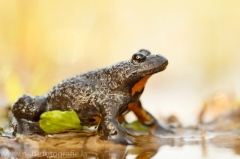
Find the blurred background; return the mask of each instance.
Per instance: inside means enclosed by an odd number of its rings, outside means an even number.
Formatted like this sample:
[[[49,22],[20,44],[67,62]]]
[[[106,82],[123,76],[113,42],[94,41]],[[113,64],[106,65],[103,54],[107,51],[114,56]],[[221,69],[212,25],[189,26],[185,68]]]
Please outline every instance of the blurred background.
[[[17,98],[23,94],[42,95],[63,79],[73,76],[78,73],[111,65],[118,62],[131,59],[132,54],[143,48],[149,49],[154,54],[160,53],[169,60],[169,66],[165,71],[151,77],[142,96],[143,106],[159,119],[164,118],[172,114],[176,115],[184,125],[195,124],[204,102],[209,101],[217,105],[232,106],[231,102],[238,101],[240,94],[240,23],[240,1],[226,0],[204,0],[200,1],[184,0],[147,0],[115,1],[73,0],[69,1],[63,0],[24,0],[20,1],[10,0],[0,0],[0,107],[4,107],[13,103]]]

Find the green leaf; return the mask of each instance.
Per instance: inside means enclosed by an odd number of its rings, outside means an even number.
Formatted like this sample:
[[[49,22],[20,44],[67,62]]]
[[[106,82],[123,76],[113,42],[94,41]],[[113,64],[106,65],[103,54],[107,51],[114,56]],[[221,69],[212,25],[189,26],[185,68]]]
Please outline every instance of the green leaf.
[[[75,111],[63,111],[56,110],[52,111],[49,111],[42,114],[41,114],[39,123],[42,130],[43,130],[47,133],[57,133],[61,132],[74,130],[74,131],[78,130],[82,130],[82,126],[80,125],[80,121],[78,116]]]
[[[129,123],[124,125],[124,128],[128,128],[133,130],[136,131],[147,133],[150,132],[150,129],[142,124],[138,121],[133,121],[135,122]]]

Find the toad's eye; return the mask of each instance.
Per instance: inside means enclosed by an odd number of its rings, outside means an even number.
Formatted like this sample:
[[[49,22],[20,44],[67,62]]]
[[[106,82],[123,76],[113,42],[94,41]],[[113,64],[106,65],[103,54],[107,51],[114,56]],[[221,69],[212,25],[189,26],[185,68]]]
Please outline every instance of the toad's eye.
[[[140,52],[135,53],[132,57],[131,62],[135,64],[140,63],[146,60],[146,55]]]

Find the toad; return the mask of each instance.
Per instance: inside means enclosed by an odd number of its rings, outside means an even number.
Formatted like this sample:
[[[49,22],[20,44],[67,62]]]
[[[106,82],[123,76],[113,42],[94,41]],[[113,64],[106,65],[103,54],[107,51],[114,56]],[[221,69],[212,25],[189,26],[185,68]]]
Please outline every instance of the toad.
[[[140,101],[140,97],[144,90],[144,87],[148,79],[154,74],[164,70],[168,64],[168,60],[159,54],[155,55],[151,54],[148,50],[142,49],[135,53],[130,60],[124,61],[108,67],[91,71],[85,73],[79,74],[74,77],[66,79],[55,86],[47,93],[45,95],[33,97],[29,95],[24,95],[15,102],[12,108],[12,112],[13,118],[12,123],[14,130],[14,134],[19,133],[23,134],[44,133],[40,127],[38,122],[42,113],[55,110],[67,111],[74,110],[77,114],[83,126],[90,126],[97,125],[100,121],[98,132],[104,139],[112,141],[116,143],[126,144],[130,142],[124,137],[123,131],[120,127],[121,122],[124,122],[124,115],[130,111],[134,112],[141,123],[151,128],[160,133],[166,132],[167,130],[163,128],[151,114],[143,108]]]

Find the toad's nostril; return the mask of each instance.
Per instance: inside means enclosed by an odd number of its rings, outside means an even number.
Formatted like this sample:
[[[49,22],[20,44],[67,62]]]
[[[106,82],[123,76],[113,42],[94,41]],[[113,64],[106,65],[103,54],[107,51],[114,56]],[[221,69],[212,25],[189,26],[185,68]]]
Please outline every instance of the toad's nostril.
[[[159,54],[157,54],[156,57],[159,57],[162,63],[163,64],[168,65],[168,60],[163,56]]]
[[[169,63],[167,59],[166,60],[165,64],[168,65],[168,63]]]
[[[164,57],[162,55],[162,59],[163,63],[166,63],[164,64],[168,65],[168,60]]]

